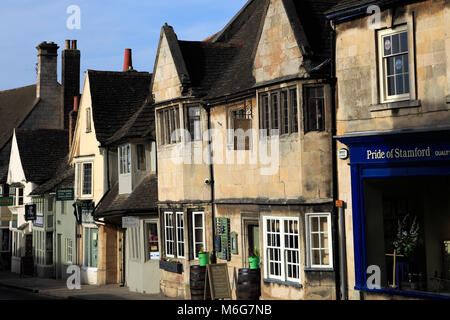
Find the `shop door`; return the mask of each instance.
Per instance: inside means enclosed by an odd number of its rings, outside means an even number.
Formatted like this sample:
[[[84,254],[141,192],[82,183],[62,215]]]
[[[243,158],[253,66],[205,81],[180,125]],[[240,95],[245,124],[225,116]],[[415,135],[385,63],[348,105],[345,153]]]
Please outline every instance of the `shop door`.
[[[249,228],[248,233],[248,238],[249,244],[248,242],[249,251],[251,251],[254,253],[259,253],[260,251],[259,232],[259,225],[249,225],[248,228]]]
[[[144,245],[145,250],[144,283],[144,291],[149,294],[160,293],[160,272],[159,267],[160,253],[159,232],[158,234],[159,226],[159,221],[155,219],[144,221],[144,239],[146,242]]]
[[[98,229],[94,228],[91,229],[91,249],[92,247],[91,254],[91,266],[93,267],[97,267],[98,263]]]

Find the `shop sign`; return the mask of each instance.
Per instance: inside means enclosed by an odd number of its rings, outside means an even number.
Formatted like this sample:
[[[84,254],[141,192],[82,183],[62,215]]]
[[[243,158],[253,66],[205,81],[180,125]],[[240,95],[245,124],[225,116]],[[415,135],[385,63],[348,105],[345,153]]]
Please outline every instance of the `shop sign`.
[[[135,217],[125,216],[126,217],[122,217],[122,228],[138,228],[140,223],[140,219]]]
[[[351,156],[351,163],[375,163],[398,162],[429,161],[437,161],[450,160],[450,144],[416,144],[400,145],[389,144],[385,145],[357,146],[352,147]]]
[[[56,190],[56,201],[70,201],[74,200],[74,189],[72,188],[61,188]]]
[[[77,202],[73,204],[75,210],[74,211],[75,216],[78,224],[90,224],[94,223],[94,219],[93,218],[92,213],[94,210],[94,202],[92,201],[77,201]]]
[[[13,197],[0,197],[0,206],[12,206],[13,204]]]

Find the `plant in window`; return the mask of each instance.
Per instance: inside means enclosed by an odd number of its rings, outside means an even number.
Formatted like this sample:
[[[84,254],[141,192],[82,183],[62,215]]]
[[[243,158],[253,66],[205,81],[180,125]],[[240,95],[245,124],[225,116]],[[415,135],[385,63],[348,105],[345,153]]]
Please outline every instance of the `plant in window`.
[[[396,238],[393,242],[394,249],[396,250],[397,254],[402,255],[409,258],[413,255],[419,243],[419,224],[417,221],[417,217],[416,215],[412,221],[408,213],[402,220],[398,219],[398,226]]]

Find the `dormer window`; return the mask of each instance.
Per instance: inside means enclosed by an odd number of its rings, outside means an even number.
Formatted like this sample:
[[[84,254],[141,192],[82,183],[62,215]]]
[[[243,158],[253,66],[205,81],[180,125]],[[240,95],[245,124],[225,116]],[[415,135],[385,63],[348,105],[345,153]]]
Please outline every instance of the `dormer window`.
[[[120,170],[120,174],[127,174],[131,173],[131,154],[130,145],[128,144],[120,147],[119,148],[119,156]]]

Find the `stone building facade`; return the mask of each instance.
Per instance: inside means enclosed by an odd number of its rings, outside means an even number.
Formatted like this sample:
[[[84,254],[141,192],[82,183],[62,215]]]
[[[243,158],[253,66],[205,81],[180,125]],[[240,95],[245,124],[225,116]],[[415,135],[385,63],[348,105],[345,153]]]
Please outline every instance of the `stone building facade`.
[[[369,1],[348,1],[338,5],[327,13],[336,31],[336,69],[338,106],[336,112],[338,149],[350,152],[350,158],[338,160],[338,177],[339,199],[346,202],[345,218],[348,289],[348,299],[376,299],[436,297],[440,292],[448,292],[448,260],[449,216],[447,196],[448,190],[448,156],[450,112],[449,105],[450,75],[449,1],[375,1],[376,7],[369,8]],[[411,227],[415,218],[417,222],[419,243],[413,246],[413,252],[407,252],[402,246],[396,245],[400,235],[395,231]],[[368,268],[372,265],[379,266],[381,286],[375,288],[367,282],[372,272]],[[406,221],[404,226],[399,221]]]

